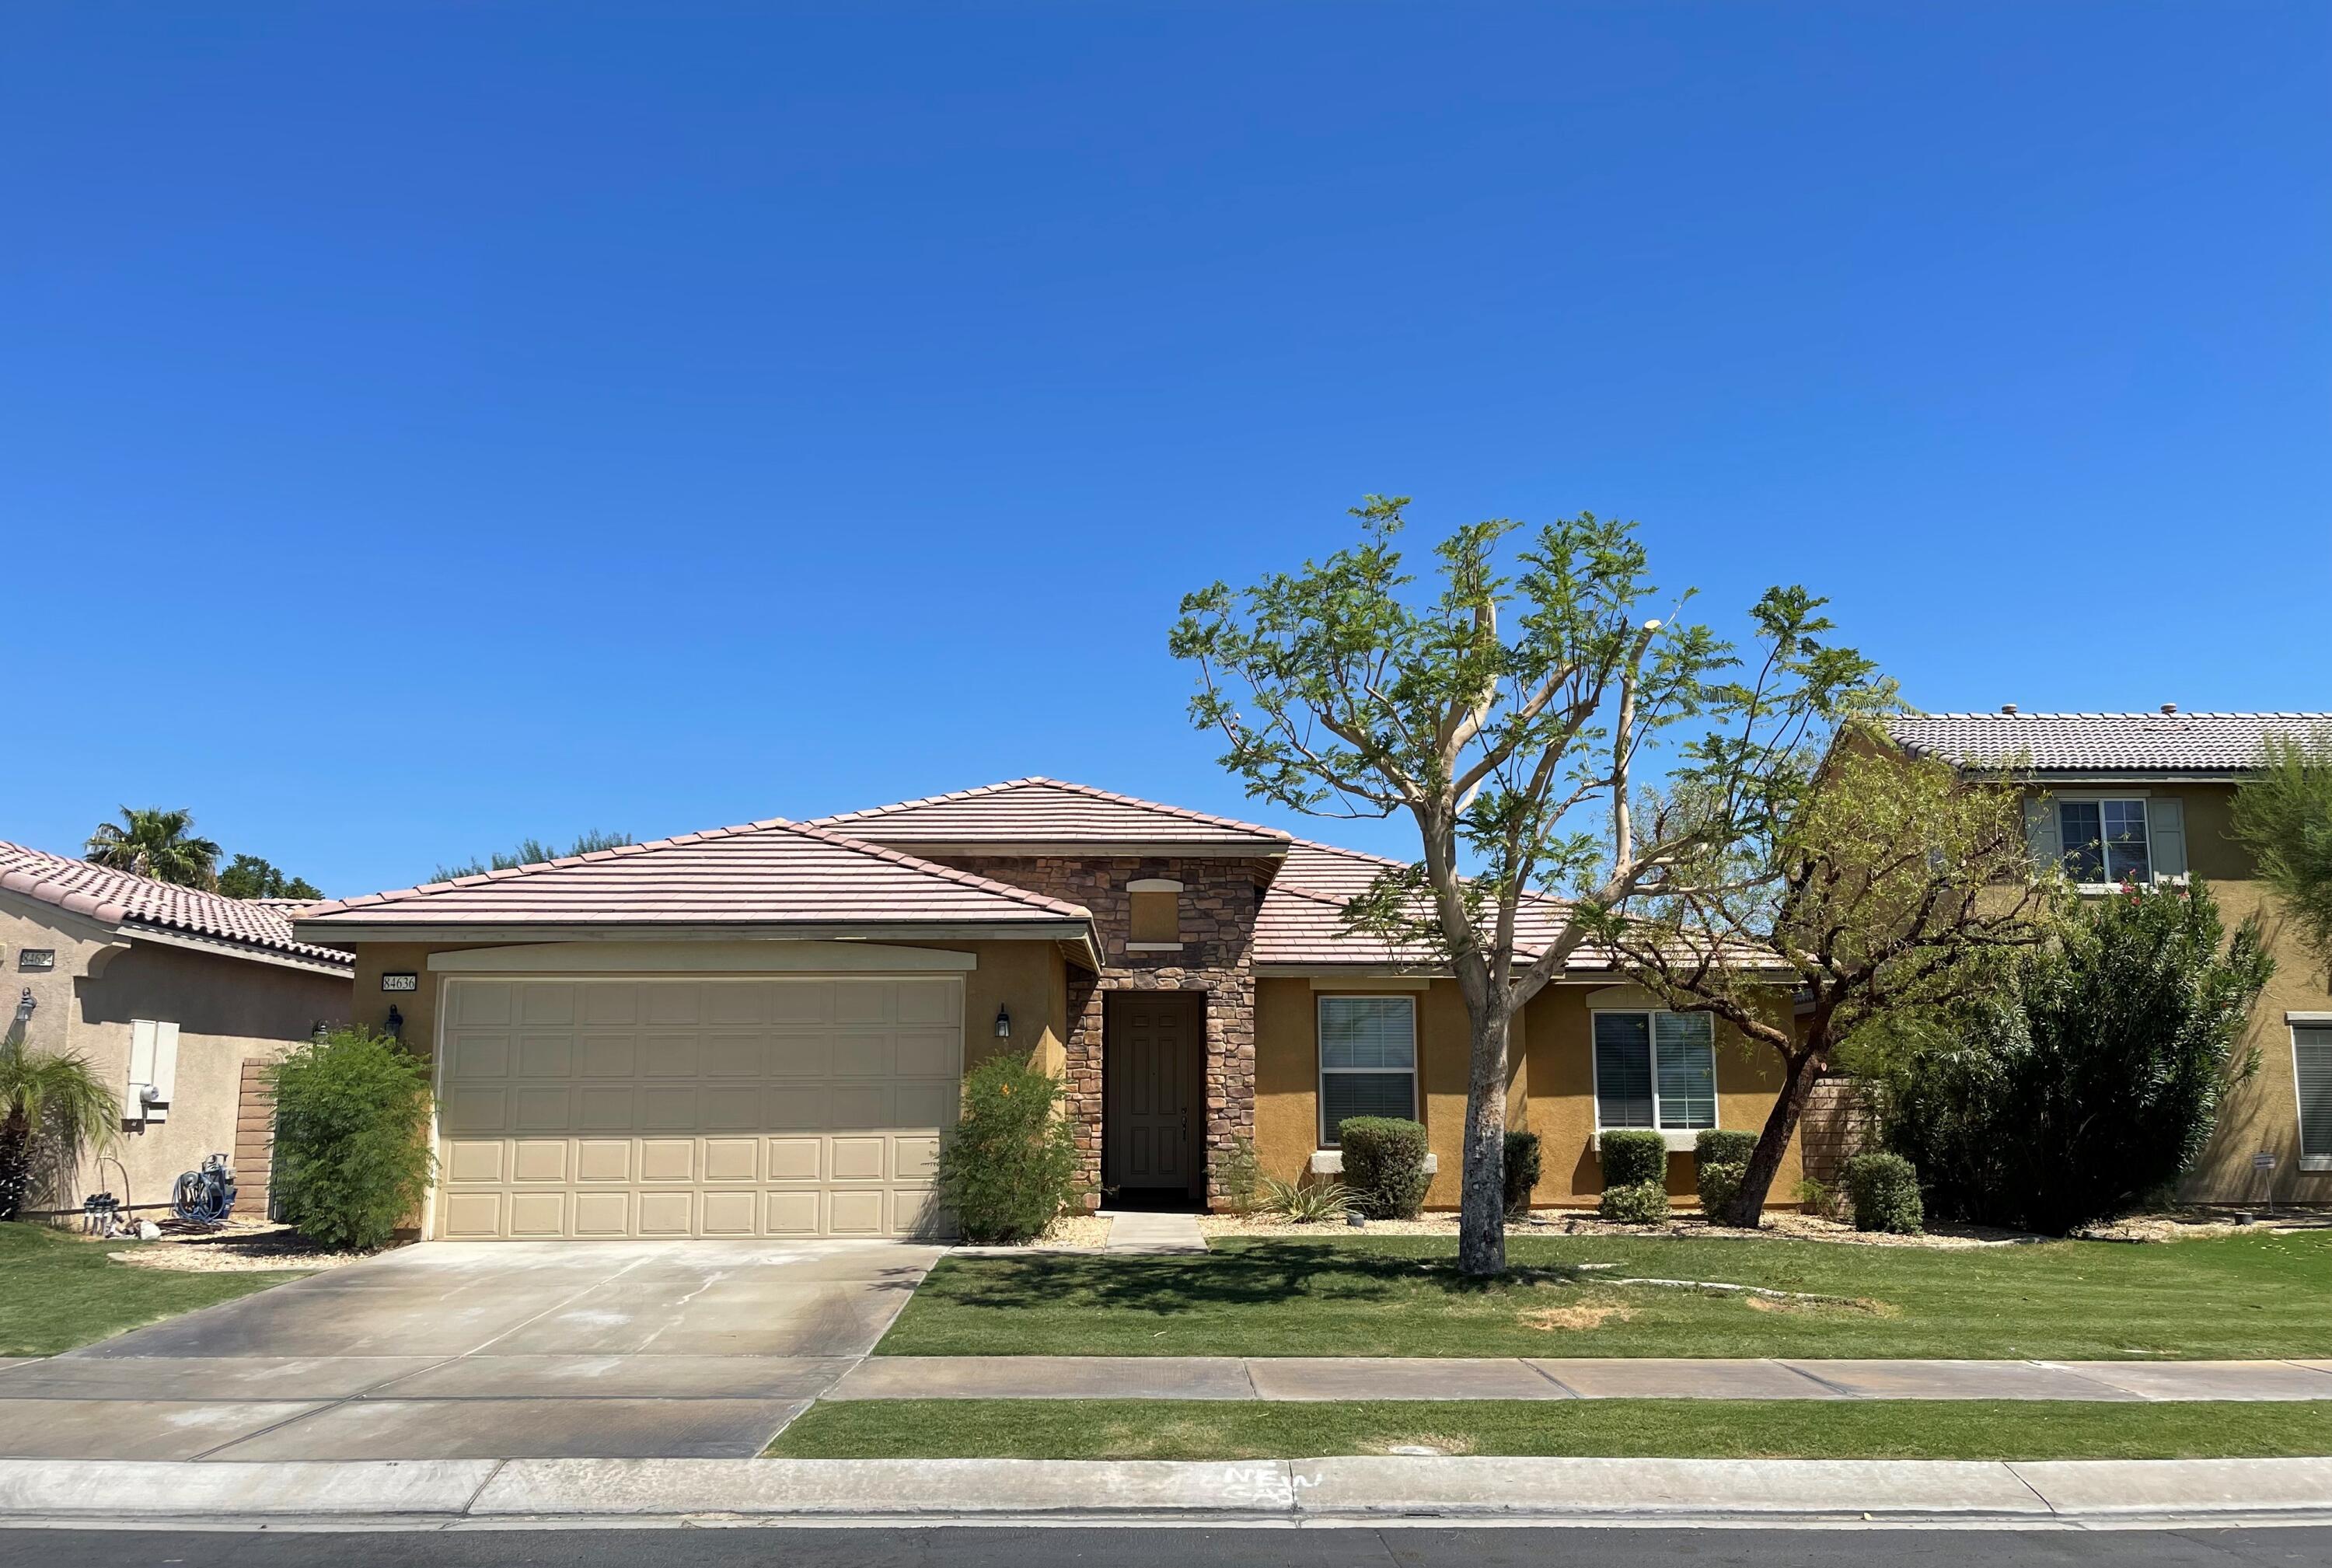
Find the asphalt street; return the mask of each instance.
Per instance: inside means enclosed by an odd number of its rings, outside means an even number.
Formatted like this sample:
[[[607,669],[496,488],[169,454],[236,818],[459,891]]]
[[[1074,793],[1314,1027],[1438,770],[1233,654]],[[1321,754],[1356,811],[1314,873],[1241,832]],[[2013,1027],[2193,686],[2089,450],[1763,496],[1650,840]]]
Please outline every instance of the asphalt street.
[[[2023,1532],[1984,1530],[1870,1530],[1324,1528],[1262,1530],[1137,1527],[600,1530],[347,1533],[0,1530],[0,1568],[525,1568],[554,1564],[560,1568],[1549,1568],[1572,1563],[1601,1568],[1862,1568],[1906,1563],[1919,1568],[2257,1568],[2332,1563],[2332,1526],[2127,1532]]]

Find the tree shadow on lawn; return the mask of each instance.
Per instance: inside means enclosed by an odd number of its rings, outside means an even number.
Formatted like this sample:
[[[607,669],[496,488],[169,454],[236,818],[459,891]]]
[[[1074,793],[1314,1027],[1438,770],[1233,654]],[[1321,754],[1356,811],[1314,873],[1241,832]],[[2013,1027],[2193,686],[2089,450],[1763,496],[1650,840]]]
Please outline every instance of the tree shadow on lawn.
[[[1500,1276],[1482,1279],[1460,1274],[1454,1259],[1350,1250],[1335,1247],[1278,1245],[1267,1249],[1213,1251],[1201,1256],[1105,1256],[1045,1254],[1023,1258],[981,1259],[975,1274],[955,1266],[941,1294],[959,1305],[1000,1310],[1042,1309],[1067,1305],[1167,1315],[1208,1308],[1287,1304],[1293,1301],[1391,1304],[1419,1293],[1484,1299],[1499,1292],[1591,1282],[1595,1275],[1570,1264],[1513,1267]]]

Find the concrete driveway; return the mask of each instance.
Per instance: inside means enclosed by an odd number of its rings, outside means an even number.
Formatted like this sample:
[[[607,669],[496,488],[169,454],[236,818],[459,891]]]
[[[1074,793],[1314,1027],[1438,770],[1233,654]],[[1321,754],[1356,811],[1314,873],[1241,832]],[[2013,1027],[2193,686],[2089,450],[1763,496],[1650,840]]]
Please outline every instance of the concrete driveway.
[[[750,1456],[877,1343],[942,1248],[901,1242],[424,1243],[58,1355],[0,1370],[0,1457],[186,1460],[712,1457]]]

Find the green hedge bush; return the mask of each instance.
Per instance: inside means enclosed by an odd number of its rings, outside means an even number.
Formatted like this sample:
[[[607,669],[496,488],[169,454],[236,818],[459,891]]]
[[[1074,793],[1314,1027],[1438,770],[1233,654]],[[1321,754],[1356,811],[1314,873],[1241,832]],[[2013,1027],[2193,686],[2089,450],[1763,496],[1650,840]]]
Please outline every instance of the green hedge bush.
[[[1355,1207],[1368,1219],[1409,1219],[1418,1217],[1430,1180],[1424,1168],[1428,1147],[1426,1129],[1412,1120],[1381,1117],[1352,1117],[1342,1122],[1336,1130],[1343,1158],[1343,1179]]]
[[[1665,1185],[1668,1154],[1664,1135],[1656,1130],[1633,1128],[1601,1132],[1598,1143],[1603,1185],[1608,1188],[1652,1182]]]
[[[1709,1224],[1725,1223],[1723,1217],[1740,1190],[1746,1170],[1745,1163],[1723,1162],[1713,1163],[1700,1163],[1696,1165],[1696,1186],[1701,1212]]]
[[[967,1240],[978,1244],[1017,1244],[1037,1237],[1076,1195],[1078,1162],[1073,1122],[1058,1114],[1062,1081],[1017,1057],[999,1056],[975,1067],[964,1079],[961,1117],[942,1143],[937,1173],[938,1190]]]
[[[1526,1218],[1530,1210],[1533,1195],[1543,1171],[1540,1139],[1534,1133],[1510,1130],[1505,1134],[1504,1157],[1505,1212],[1509,1219]]]
[[[1746,1165],[1754,1153],[1761,1134],[1746,1131],[1707,1129],[1697,1133],[1695,1143],[1695,1158],[1698,1164],[1729,1164]]]
[[[1670,1210],[1665,1183],[1648,1181],[1604,1189],[1599,1207],[1600,1217],[1609,1222],[1628,1224],[1657,1223],[1667,1219]]]
[[[427,1066],[392,1037],[350,1027],[291,1050],[272,1069],[276,1122],[271,1186],[287,1221],[309,1240],[330,1249],[375,1250],[389,1243],[399,1226],[416,1217],[435,1167],[427,1136],[432,1099]]]
[[[1857,1230],[1916,1234],[1923,1229],[1924,1213],[1916,1170],[1909,1161],[1896,1153],[1876,1152],[1855,1156],[1846,1163],[1846,1178]]]

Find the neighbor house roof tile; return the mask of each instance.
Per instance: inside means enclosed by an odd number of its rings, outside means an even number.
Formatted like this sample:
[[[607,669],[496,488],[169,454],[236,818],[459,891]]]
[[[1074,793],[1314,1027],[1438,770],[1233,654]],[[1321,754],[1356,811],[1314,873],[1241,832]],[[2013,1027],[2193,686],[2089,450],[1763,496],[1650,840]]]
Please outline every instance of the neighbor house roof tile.
[[[1032,777],[817,819],[818,825],[890,845],[1147,845],[1252,848],[1260,854],[1274,854],[1290,844],[1290,836],[1284,831],[1040,777]]]
[[[2332,726],[2332,712],[1952,712],[1901,716],[1888,721],[1888,731],[1906,750],[1969,767],[2025,769],[2035,772],[2101,773],[2231,774],[2256,764],[2270,736],[2306,737]]]
[[[1084,907],[925,861],[811,825],[772,820],[718,829],[313,906],[301,916],[303,927],[327,932],[334,926],[606,924],[661,925],[1009,925],[1090,920]]]
[[[290,918],[271,902],[238,900],[121,872],[11,843],[0,842],[0,887],[111,926],[150,926],[333,965],[351,965],[350,953],[295,940]]]

